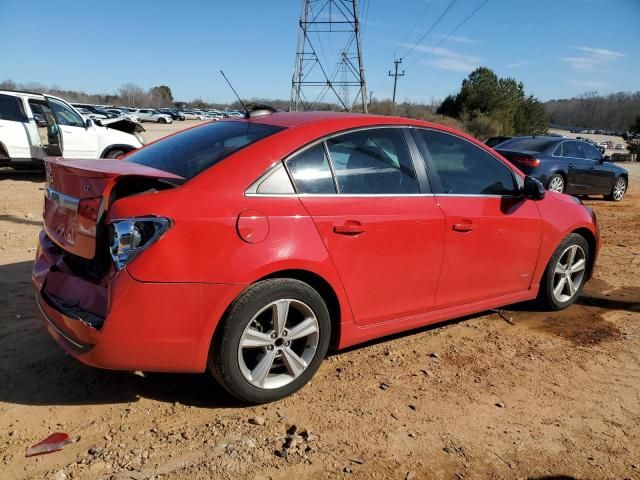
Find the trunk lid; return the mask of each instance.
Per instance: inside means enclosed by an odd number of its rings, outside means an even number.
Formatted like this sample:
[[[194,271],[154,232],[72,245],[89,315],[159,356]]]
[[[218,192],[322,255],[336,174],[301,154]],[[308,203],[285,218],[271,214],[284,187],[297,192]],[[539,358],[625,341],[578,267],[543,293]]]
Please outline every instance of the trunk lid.
[[[150,167],[119,160],[98,159],[76,160],[65,160],[61,158],[45,157],[46,178],[44,210],[43,214],[45,231],[51,240],[67,252],[88,259],[95,258],[99,227],[103,222],[111,200],[111,192],[118,181],[124,177],[144,179],[169,180],[183,180],[180,176]]]

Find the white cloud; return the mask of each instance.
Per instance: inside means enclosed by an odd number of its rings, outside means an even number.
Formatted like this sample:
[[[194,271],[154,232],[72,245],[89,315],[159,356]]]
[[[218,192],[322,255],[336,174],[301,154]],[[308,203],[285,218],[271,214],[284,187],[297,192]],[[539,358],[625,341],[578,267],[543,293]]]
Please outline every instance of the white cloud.
[[[528,65],[532,64],[534,62],[527,60],[522,60],[524,61],[520,61],[507,65],[508,68],[517,68]]]
[[[575,86],[583,88],[598,89],[603,89],[609,86],[607,82],[595,80],[568,80],[568,83]]]
[[[585,53],[580,56],[573,56],[561,57],[560,59],[570,67],[577,70],[593,70],[601,68],[610,62],[619,60],[627,55],[623,53],[601,48],[583,47],[572,47],[573,49]]]
[[[575,49],[582,51],[601,58],[608,58],[615,59],[625,57],[626,55],[622,53],[613,51],[606,49],[601,48],[581,47],[575,47]]]
[[[470,72],[480,66],[481,60],[479,57],[468,55],[443,47],[430,47],[420,45],[415,48],[415,51],[427,53],[427,57],[420,63],[444,70],[466,72]]]

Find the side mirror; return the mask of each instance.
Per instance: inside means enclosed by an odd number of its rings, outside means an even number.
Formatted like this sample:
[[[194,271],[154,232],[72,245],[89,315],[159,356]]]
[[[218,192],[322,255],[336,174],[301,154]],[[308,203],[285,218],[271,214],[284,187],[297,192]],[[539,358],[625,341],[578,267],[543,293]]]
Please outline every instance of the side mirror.
[[[92,126],[93,125],[93,121],[90,119],[85,119],[85,128],[88,128]]]
[[[538,180],[530,176],[526,176],[524,180],[522,191],[524,198],[534,200],[539,200],[544,198],[545,194],[545,189],[542,183]]]

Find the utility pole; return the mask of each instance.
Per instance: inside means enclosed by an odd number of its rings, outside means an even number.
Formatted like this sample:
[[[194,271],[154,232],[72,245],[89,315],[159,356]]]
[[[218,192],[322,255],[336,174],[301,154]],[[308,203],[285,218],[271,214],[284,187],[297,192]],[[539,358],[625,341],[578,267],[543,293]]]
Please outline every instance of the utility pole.
[[[368,110],[372,109],[371,108],[371,106],[373,94],[374,93],[373,90],[371,90],[369,91],[369,95]]]
[[[396,94],[398,77],[404,76],[405,74],[404,70],[400,73],[398,73],[398,70],[399,64],[403,63],[401,57],[400,59],[394,60],[395,67],[395,71],[393,74],[389,69],[389,71],[388,75],[394,77],[393,98],[393,103],[395,106],[396,100]]]
[[[313,110],[318,103],[328,101],[324,98],[329,94],[346,112],[359,107],[365,114],[367,110],[367,92],[365,78],[357,0],[301,0],[301,13],[299,21],[299,33],[292,82],[290,107],[291,111]],[[330,46],[342,43],[341,48],[337,52]],[[333,73],[330,68],[332,59],[337,59]]]

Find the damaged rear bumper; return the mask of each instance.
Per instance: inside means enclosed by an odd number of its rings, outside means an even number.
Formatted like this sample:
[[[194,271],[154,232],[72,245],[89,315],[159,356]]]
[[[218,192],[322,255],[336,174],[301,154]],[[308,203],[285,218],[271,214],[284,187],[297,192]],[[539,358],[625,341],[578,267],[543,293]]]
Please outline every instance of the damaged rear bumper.
[[[80,275],[65,262],[64,252],[41,231],[32,277],[38,304],[45,320],[45,324],[52,337],[70,354],[83,363],[96,367],[109,369],[175,372],[201,372],[205,370],[212,335],[226,308],[243,289],[243,285],[189,283],[149,283],[136,281],[126,269],[108,272],[102,281]]]

